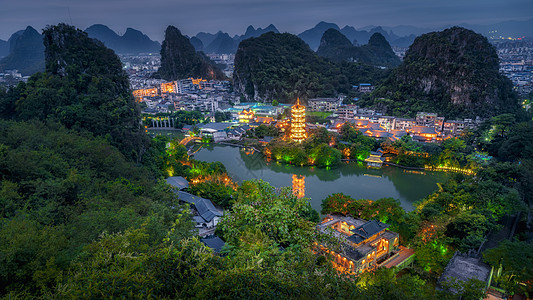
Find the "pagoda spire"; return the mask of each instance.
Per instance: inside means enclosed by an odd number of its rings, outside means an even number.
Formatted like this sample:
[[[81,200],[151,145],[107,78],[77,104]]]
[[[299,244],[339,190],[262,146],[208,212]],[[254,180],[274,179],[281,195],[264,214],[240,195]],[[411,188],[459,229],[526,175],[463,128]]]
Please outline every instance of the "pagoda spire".
[[[299,103],[299,98],[297,98],[297,102],[291,109],[291,120],[290,137],[293,141],[300,142],[304,141],[307,137],[306,126],[305,116],[305,112],[306,108]]]

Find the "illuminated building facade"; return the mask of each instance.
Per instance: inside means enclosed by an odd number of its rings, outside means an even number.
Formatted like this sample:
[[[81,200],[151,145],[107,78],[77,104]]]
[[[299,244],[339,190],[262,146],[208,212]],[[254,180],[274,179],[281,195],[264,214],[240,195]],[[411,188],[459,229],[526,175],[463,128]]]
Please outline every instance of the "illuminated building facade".
[[[365,159],[365,163],[366,162],[368,167],[375,168],[381,168],[383,163],[385,160],[386,159],[382,157],[382,154],[383,153],[371,151],[369,156]]]
[[[293,141],[300,142],[304,141],[307,137],[305,118],[305,114],[306,110],[305,106],[299,104],[299,97],[296,104],[291,108],[291,122],[290,137]]]
[[[255,114],[253,110],[251,109],[248,110],[244,109],[238,114],[239,123],[250,123],[254,121],[255,119]]]
[[[191,80],[192,84],[197,86],[199,90],[205,87],[207,83],[207,81],[201,78],[197,79],[193,78],[188,78]]]
[[[330,255],[337,270],[347,273],[356,274],[373,269],[379,266],[399,250],[399,234],[391,231],[387,230],[388,225],[375,220],[367,221],[360,219],[347,216],[335,215],[328,215],[317,227],[320,232],[326,234],[330,234],[338,238],[341,242],[341,246],[339,251],[335,252],[329,249],[324,245],[315,244],[316,249],[321,253]]]
[[[165,83],[161,83],[161,92],[162,94],[167,93],[176,93],[177,91],[177,82],[175,81],[171,82]]]
[[[151,88],[149,89],[142,89],[134,90],[133,93],[134,98],[135,96],[136,101],[140,101],[143,97],[153,97],[158,95],[158,90],[155,88]]]
[[[298,198],[303,198],[305,195],[305,177],[306,176],[293,174],[292,179],[293,194]]]

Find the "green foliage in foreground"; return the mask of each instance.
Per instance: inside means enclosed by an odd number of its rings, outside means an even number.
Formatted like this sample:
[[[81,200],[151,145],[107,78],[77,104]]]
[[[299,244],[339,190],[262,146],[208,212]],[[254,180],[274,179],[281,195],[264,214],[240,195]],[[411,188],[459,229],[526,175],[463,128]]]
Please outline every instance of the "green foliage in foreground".
[[[530,291],[533,289],[533,283],[531,280],[533,277],[533,244],[531,243],[520,241],[510,241],[506,240],[497,247],[489,250],[484,253],[484,259],[490,264],[496,268],[495,281],[507,291],[512,293]]]
[[[0,294],[26,292],[35,295],[52,286],[65,270],[82,255],[84,246],[89,245],[104,232],[112,233],[123,232],[130,228],[143,228],[147,236],[146,241],[149,245],[156,245],[165,237],[173,224],[177,229],[168,237],[175,241],[190,235],[192,224],[189,214],[184,211],[166,184],[157,182],[146,168],[137,166],[127,160],[119,151],[103,138],[94,138],[89,135],[83,136],[56,123],[0,121],[0,254]],[[175,225],[177,219],[181,220],[179,224]]]
[[[326,258],[311,252],[312,241],[328,238],[317,234],[313,223],[302,217],[309,204],[305,199],[298,199],[287,189],[278,190],[263,181],[243,182],[230,214],[225,215],[220,227],[227,244],[223,251],[225,256],[215,255],[195,238],[185,237],[177,240],[170,237],[178,231],[183,218],[179,217],[166,236],[156,246],[150,242],[151,238],[145,226],[135,229],[129,229],[119,234],[102,234],[97,240],[83,248],[80,256],[65,269],[61,270],[50,268],[35,277],[45,279],[50,274],[58,274],[53,278],[48,278],[48,285],[42,285],[39,295],[49,298],[124,298],[204,299],[209,298],[228,299],[245,298],[338,299],[455,299],[449,293],[437,291],[417,275],[405,274],[399,278],[393,269],[381,269],[355,277],[339,274],[331,266]],[[16,297],[18,293],[12,292],[9,296]]]

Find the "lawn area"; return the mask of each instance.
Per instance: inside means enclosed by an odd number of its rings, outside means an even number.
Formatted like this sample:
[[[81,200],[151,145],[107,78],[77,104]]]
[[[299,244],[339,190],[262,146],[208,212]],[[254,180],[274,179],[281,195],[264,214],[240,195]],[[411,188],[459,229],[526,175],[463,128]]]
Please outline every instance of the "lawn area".
[[[332,112],[322,112],[308,111],[307,110],[306,115],[309,116],[320,118],[326,118],[332,114]]]
[[[178,138],[180,140],[184,138],[185,137],[184,133],[179,130],[174,130],[156,129],[151,129],[153,130],[148,130],[147,133],[149,135],[152,137],[159,136],[161,135],[166,136],[172,139],[174,138]]]

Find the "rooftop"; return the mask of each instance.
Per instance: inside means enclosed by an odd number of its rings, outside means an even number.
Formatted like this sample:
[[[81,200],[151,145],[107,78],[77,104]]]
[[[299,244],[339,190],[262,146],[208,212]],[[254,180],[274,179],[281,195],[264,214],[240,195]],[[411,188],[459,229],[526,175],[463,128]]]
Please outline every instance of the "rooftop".
[[[186,202],[190,204],[194,205],[199,214],[206,222],[210,222],[215,216],[222,216],[223,212],[215,207],[211,201],[207,199],[202,198],[183,191],[179,191],[178,194],[179,200]]]
[[[189,187],[189,183],[188,182],[184,177],[178,176],[173,176],[175,177],[170,177],[166,179],[166,182],[176,188],[181,189],[187,188]]]
[[[354,234],[348,238],[348,240],[358,244],[385,229],[389,227],[389,225],[380,222],[376,220],[371,220],[360,226],[350,231]]]
[[[200,239],[200,241],[203,243],[208,247],[214,250],[215,253],[220,253],[221,249],[224,247],[225,243],[224,241],[217,236],[211,236]]]
[[[439,282],[447,281],[451,278],[455,278],[464,282],[470,279],[476,279],[487,283],[490,278],[491,269],[490,266],[482,262],[480,258],[475,257],[471,257],[467,255],[456,252],[446,267],[445,270],[439,279]]]
[[[212,131],[222,131],[236,124],[232,123],[209,123],[200,126],[201,130]]]

